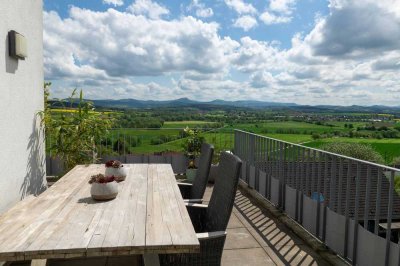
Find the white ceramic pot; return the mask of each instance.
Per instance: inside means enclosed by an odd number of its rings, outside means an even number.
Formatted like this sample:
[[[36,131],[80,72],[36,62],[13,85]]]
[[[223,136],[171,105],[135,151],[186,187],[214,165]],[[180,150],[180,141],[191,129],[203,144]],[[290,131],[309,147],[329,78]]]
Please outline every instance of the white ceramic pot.
[[[194,181],[196,175],[197,169],[186,169],[186,177],[189,182],[193,182],[193,179]]]
[[[114,176],[116,180],[117,181],[121,181],[125,180],[125,179],[127,175],[127,171],[126,167],[112,168],[114,167],[107,167],[105,171],[105,176],[108,177]]]
[[[114,182],[102,183],[92,183],[91,186],[91,197],[96,200],[110,200],[116,198],[116,197],[118,193],[118,186],[117,182],[113,181]]]

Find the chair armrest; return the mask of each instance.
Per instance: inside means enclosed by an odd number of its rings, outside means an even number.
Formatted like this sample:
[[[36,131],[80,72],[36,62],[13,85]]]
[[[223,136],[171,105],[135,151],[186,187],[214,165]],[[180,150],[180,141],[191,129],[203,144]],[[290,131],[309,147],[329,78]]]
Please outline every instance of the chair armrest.
[[[201,204],[195,203],[185,202],[185,206],[188,208],[192,208],[207,209],[208,207],[209,206],[205,204]]]
[[[181,194],[184,199],[188,199],[190,198],[190,194],[192,186],[192,184],[184,183],[178,183],[178,186],[180,190]]]
[[[224,237],[228,234],[227,233],[226,231],[214,231],[216,232],[211,232],[197,233],[196,235],[199,240],[199,241],[204,240],[212,239],[217,238]]]
[[[178,182],[177,182],[178,186],[192,186],[194,185],[190,183]]]
[[[184,202],[187,203],[197,203],[201,204],[203,201],[203,199],[184,199]]]

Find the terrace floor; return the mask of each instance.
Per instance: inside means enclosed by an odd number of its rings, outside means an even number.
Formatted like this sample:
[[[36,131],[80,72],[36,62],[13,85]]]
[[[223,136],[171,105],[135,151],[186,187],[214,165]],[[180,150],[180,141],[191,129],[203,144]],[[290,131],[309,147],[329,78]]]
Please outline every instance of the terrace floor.
[[[249,265],[253,266],[260,265],[330,265],[293,232],[288,228],[273,218],[272,214],[256,205],[251,199],[238,190],[232,215],[228,225],[228,233],[223,254],[222,265]],[[208,186],[205,195],[206,204],[210,197],[212,192],[212,186]]]

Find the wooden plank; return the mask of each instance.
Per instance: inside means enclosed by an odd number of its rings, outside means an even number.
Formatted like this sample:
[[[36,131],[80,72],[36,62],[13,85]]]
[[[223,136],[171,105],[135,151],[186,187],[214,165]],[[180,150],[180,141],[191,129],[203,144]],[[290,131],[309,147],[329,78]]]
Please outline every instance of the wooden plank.
[[[57,186],[56,186],[51,189],[52,190],[49,189],[44,192],[40,195],[41,197],[35,200],[34,204],[30,201],[24,201],[24,200],[16,204],[15,206],[5,213],[1,215],[0,220],[0,225],[7,223],[14,223],[13,219],[17,220],[24,215],[26,210],[32,211],[31,207],[34,205],[34,206],[38,206],[40,203],[40,199],[44,197],[48,194],[55,190]],[[83,170],[81,166],[76,166],[75,168],[68,173],[62,181],[60,180],[61,183],[65,182],[68,178],[69,176],[74,174],[74,172],[79,171],[79,169]],[[8,232],[7,228],[1,227],[0,230],[0,234],[2,234],[3,230],[7,230]]]
[[[120,247],[122,251],[129,250],[131,254],[140,253],[139,251],[135,252],[136,249],[142,249],[145,245],[145,236],[144,238],[146,213],[145,209],[146,205],[147,170],[148,166],[145,164],[138,164],[129,170],[129,174],[125,181],[120,183],[127,188],[121,195],[118,195],[116,200],[112,202],[118,202],[115,206],[111,206],[107,209],[94,234],[88,246],[88,255],[104,254],[104,252],[109,252],[114,251]],[[120,234],[117,229],[111,226],[113,214],[118,209],[130,214],[124,216],[122,220]],[[125,200],[125,203],[121,203],[126,208],[121,208],[120,202]],[[112,239],[116,242],[114,244],[109,241]],[[118,223],[115,219],[113,223]],[[116,235],[116,237],[112,237],[111,235]]]
[[[91,175],[104,172],[104,165],[77,166],[49,189],[36,198],[19,204],[0,217],[0,259],[13,260],[80,257],[85,256],[99,256],[133,254],[177,253],[198,251],[199,244],[186,209],[170,165],[164,164],[138,164],[134,165],[126,165],[129,174],[124,182],[119,183],[119,194],[115,200],[104,202],[94,202],[90,196],[90,186],[87,182]]]
[[[159,165],[157,168],[159,177],[162,177],[162,191],[163,201],[162,205],[165,210],[163,214],[163,218],[165,223],[168,227],[174,246],[177,246],[177,242],[186,241],[185,231],[185,227],[183,218],[179,209],[173,189],[174,183],[171,183],[171,179],[166,167]]]
[[[43,255],[58,253],[63,253],[59,250],[66,249],[59,246],[61,241],[66,247],[71,247],[71,249],[68,253],[72,253],[73,241],[79,241],[85,234],[87,227],[83,219],[92,220],[94,215],[95,210],[85,208],[86,203],[90,198],[90,185],[87,183],[91,175],[95,174],[101,171],[100,166],[92,166],[86,169],[85,174],[80,176],[81,182],[79,191],[70,195],[70,200],[60,210],[58,214],[48,221],[48,223],[42,232],[30,241],[26,241],[29,245],[25,248],[25,257],[29,259],[39,253]],[[84,253],[86,249],[80,248],[79,252]],[[75,231],[75,239],[73,237]]]
[[[3,232],[0,237],[1,241],[0,250],[2,254],[8,256],[16,252],[23,250],[18,247],[23,247],[31,241],[35,240],[51,222],[56,214],[70,201],[71,192],[58,190],[54,188],[59,197],[54,197],[54,194],[50,193],[38,196],[37,200],[31,202],[18,217],[11,217],[5,222],[1,224],[1,227],[8,227],[8,231]],[[85,173],[84,168],[80,167],[65,180],[73,182],[67,182],[65,183],[71,186],[73,192],[79,191],[82,181],[81,175]],[[10,222],[11,226],[7,226]]]
[[[120,183],[122,186],[119,192],[118,197],[118,204],[112,212],[112,216],[110,220],[110,224],[106,233],[104,240],[102,244],[102,250],[108,250],[106,251],[117,250],[122,250],[121,245],[120,247],[119,242],[121,231],[118,229],[122,228],[126,215],[131,212],[129,211],[134,203],[129,200],[131,192],[130,188],[133,186],[134,181],[133,177]]]
[[[163,200],[162,196],[163,184],[158,175],[157,168],[157,164],[149,164],[148,181],[147,206],[146,234],[146,247],[159,248],[165,246],[171,246],[172,244],[171,233],[170,235],[169,229],[165,221],[165,217],[163,216],[164,208]]]
[[[145,238],[143,233],[142,233],[145,229],[145,220],[146,216],[137,214],[137,212],[141,213],[143,212],[143,208],[146,204],[146,198],[142,197],[147,194],[147,165],[142,165],[138,166],[135,166],[135,170],[131,169],[130,176],[135,175],[135,178],[130,178],[125,181],[131,183],[130,187],[129,192],[125,200],[127,205],[127,210],[125,215],[121,226],[119,231],[118,246],[123,247],[129,247],[133,246],[140,247],[145,247]]]
[[[158,165],[159,175],[164,177],[165,187],[165,192],[166,194],[164,198],[165,202],[165,209],[167,210],[166,214],[168,215],[166,219],[170,231],[172,236],[174,247],[178,248],[181,246],[189,246],[189,247],[193,245],[195,250],[199,243],[197,238],[192,224],[178,186],[176,182],[175,177],[170,166],[164,165]]]

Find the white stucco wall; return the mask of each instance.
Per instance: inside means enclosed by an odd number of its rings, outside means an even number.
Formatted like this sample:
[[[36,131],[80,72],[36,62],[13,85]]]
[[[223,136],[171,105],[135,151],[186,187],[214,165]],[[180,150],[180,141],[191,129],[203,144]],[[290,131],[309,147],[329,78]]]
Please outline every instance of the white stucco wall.
[[[41,191],[45,182],[45,161],[43,140],[38,127],[40,121],[37,117],[37,112],[43,109],[43,31],[42,0],[0,0],[0,170],[0,214],[27,195]],[[25,36],[27,40],[28,58],[18,61],[8,56],[8,42],[7,35],[9,30],[14,30]]]

